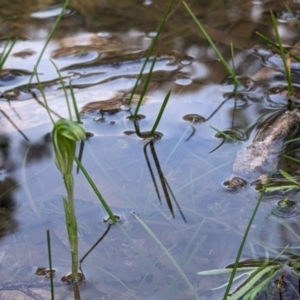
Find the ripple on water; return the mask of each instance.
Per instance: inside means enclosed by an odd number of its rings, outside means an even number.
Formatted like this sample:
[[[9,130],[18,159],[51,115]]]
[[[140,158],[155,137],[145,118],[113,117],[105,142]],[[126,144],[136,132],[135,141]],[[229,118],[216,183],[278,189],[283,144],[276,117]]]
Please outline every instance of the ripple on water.
[[[28,71],[13,69],[15,70],[5,69],[0,73],[0,86],[13,86],[18,85],[25,81],[26,79],[27,81],[30,75],[31,77],[31,72],[28,72]]]
[[[273,208],[271,212],[272,214],[273,215],[280,218],[289,218],[297,216],[300,214],[300,211],[298,203],[296,201],[290,200],[286,198],[287,199],[285,199],[278,201],[276,207]]]
[[[175,83],[178,85],[180,85],[185,86],[191,84],[193,82],[190,76],[186,74],[178,74],[175,79]]]
[[[113,34],[107,31],[100,31],[102,32],[98,32],[97,35],[102,38],[110,38],[114,35]]]
[[[288,92],[288,87],[285,85],[280,84],[280,85],[275,86],[268,89],[266,91],[264,95],[265,100],[268,102],[271,107],[279,107],[283,108],[287,106],[289,104],[288,101],[292,101],[292,104],[299,105],[300,103],[299,97],[300,93],[300,88],[295,85],[293,86],[295,96],[291,97]]]
[[[154,38],[157,34],[157,32],[155,31],[151,31],[145,34],[147,36],[145,37]]]
[[[196,114],[192,113],[194,114],[188,114],[183,116],[183,120],[188,121],[194,123],[202,123],[206,121],[206,120],[203,116]]]
[[[152,0],[144,0],[143,3],[143,5],[148,6],[152,4]]]
[[[300,19],[300,12],[296,10],[292,10],[294,11],[280,11],[276,13],[276,17],[278,22],[285,23],[298,20]]]
[[[184,58],[179,61],[180,65],[183,66],[188,66],[192,64],[193,60],[193,58],[188,56]]]

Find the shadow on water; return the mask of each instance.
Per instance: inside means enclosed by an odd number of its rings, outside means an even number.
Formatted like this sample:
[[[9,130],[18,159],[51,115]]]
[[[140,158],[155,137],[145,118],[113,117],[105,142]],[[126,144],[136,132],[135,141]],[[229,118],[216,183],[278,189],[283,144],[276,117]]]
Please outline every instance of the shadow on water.
[[[299,62],[290,61],[296,95],[290,102],[282,61],[254,32],[258,31],[273,38],[269,10],[276,13],[284,44],[295,54],[299,50],[298,3],[290,1],[280,3],[252,1],[190,1],[189,4],[227,60],[234,60],[234,67],[242,86],[233,94],[233,81],[198,30],[180,1],[176,1],[156,48],[145,69],[133,98],[133,107],[137,103],[152,62],[156,55],[156,63],[139,115],[144,117],[135,122],[129,119],[128,99],[165,8],[159,1],[74,1],[69,4],[45,52],[37,71],[51,110],[57,114],[55,118],[69,116],[60,80],[50,60],[58,66],[66,86],[72,85],[84,125],[89,136],[81,150],[81,160],[114,213],[121,219],[115,226],[108,223],[106,213],[80,172],[74,174],[80,257],[87,281],[78,285],[77,293],[83,299],[130,299],[155,300],[222,299],[229,277],[228,272],[202,275],[209,270],[231,270],[242,238],[259,196],[258,188],[263,176],[272,171],[271,188],[291,184],[278,170],[283,169],[298,180],[300,155],[298,140],[286,144],[285,140],[299,137],[299,126],[295,121],[299,106]],[[2,1],[0,9],[0,52],[7,37],[18,39],[0,75],[1,114],[0,160],[0,299],[50,299],[49,278],[45,275],[37,276],[36,269],[48,267],[46,230],[51,229],[52,259],[55,270],[55,298],[60,299],[74,299],[74,289],[60,280],[70,269],[69,245],[61,196],[65,194],[63,183],[53,161],[50,134],[52,126],[43,104],[35,77],[28,91],[27,84],[47,36],[61,10],[61,1],[40,2],[26,1]],[[252,267],[253,277],[249,270],[233,284],[232,292],[254,286],[260,287],[253,299],[299,299],[299,193],[287,189],[267,191],[252,225],[238,267]],[[165,96],[171,88],[172,94],[154,140],[145,140]],[[260,150],[255,157],[265,157],[267,162],[256,170],[254,158],[249,161],[250,174],[240,167],[244,161],[237,153],[249,154],[249,148]],[[276,133],[274,129],[285,117],[291,126]],[[274,150],[270,155],[265,142],[269,139]],[[230,179],[240,176],[243,188]],[[235,48],[234,59],[230,53],[230,42]],[[285,4],[295,13],[291,14]]]

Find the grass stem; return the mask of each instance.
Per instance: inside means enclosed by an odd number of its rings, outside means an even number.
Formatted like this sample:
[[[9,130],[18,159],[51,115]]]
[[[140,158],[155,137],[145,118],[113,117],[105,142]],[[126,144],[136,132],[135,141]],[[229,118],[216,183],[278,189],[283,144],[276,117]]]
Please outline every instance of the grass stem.
[[[204,28],[200,22],[192,11],[188,5],[184,0],[183,3],[185,7],[197,25],[200,30],[215,52],[217,56],[220,60],[227,71],[231,76],[233,80],[235,85],[235,90],[237,86],[241,86],[242,85],[238,79],[236,75],[224,58]]]
[[[34,71],[29,80],[27,87],[29,88],[30,85],[32,81],[33,77],[37,72],[37,69],[39,64],[46,49],[57,27],[63,15],[65,10],[69,3],[69,0],[65,0],[64,4],[60,13],[56,19],[56,20],[50,32],[44,45],[40,54],[34,67]]]
[[[294,96],[294,94],[291,77],[291,73],[290,64],[288,63],[289,59],[289,56],[286,56],[282,43],[279,33],[277,23],[272,11],[271,12],[271,18],[273,27],[278,44],[281,57],[283,62],[287,80],[288,86],[288,90],[289,96]]]

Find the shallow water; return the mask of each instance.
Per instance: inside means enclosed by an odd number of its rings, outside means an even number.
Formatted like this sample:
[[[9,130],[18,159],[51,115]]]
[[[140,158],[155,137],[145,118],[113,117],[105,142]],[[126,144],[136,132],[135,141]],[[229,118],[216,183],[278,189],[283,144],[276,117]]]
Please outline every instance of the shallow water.
[[[82,299],[221,299],[225,288],[214,288],[226,285],[229,275],[199,276],[197,272],[222,268],[233,263],[259,195],[253,186],[249,185],[237,192],[226,189],[223,183],[231,177],[232,167],[237,152],[250,144],[264,124],[287,109],[287,88],[281,59],[254,33],[258,31],[273,39],[269,10],[273,10],[276,14],[283,42],[292,47],[299,39],[298,17],[299,3],[289,1],[280,3],[269,1],[190,1],[189,4],[227,60],[231,61],[230,42],[234,45],[234,67],[243,84],[234,96],[232,80],[180,2],[176,2],[154,52],[158,59],[147,92],[147,98],[140,111],[146,118],[139,121],[140,131],[147,131],[151,129],[162,102],[169,89],[173,90],[170,100],[157,130],[163,134],[162,138],[144,149],[147,142],[136,135],[123,133],[134,130],[133,122],[128,119],[129,112],[125,110],[104,112],[86,111],[81,117],[87,131],[94,134],[84,144],[82,162],[114,213],[121,217],[121,223],[114,227],[82,264],[88,281],[79,286]],[[48,35],[63,4],[57,1],[20,3],[11,1],[0,6],[0,32],[2,52],[8,37],[18,39],[0,75],[1,108],[0,173],[1,206],[0,282],[28,282],[25,286],[46,299],[50,299],[50,290],[47,279],[36,288],[28,284],[44,280],[35,275],[36,267],[48,267],[46,229],[51,231],[52,256],[57,278],[70,271],[70,256],[62,202],[65,192],[61,176],[54,163],[49,135],[52,125],[44,107],[36,102],[32,92],[42,101],[36,77],[32,77],[31,92],[26,88]],[[113,99],[125,100],[134,84],[165,8],[157,1],[83,1],[71,1],[43,56],[37,70],[51,109],[62,117],[68,116],[65,98],[58,75],[50,59],[57,65],[66,85],[72,84],[80,110],[91,102]],[[294,285],[297,279],[288,266],[289,260],[297,261],[298,249],[299,198],[296,193],[288,195],[295,205],[279,210],[277,204],[287,196],[280,193],[269,193],[262,201],[249,233],[240,261],[274,258],[284,264]],[[81,258],[108,227],[103,221],[106,213],[81,174],[77,174],[74,167],[76,207]],[[3,290],[0,283],[0,299],[33,299],[19,290]],[[56,286],[56,299],[74,299],[70,286]],[[261,295],[260,299],[279,299],[273,279]],[[283,158],[279,166],[298,177],[298,163]],[[166,186],[175,195],[178,205],[172,200],[175,218],[172,218],[163,190]],[[223,140],[214,128],[220,131],[240,133],[240,141]],[[294,62],[292,76],[296,91],[299,87],[298,64]],[[196,114],[204,118],[205,122],[192,122],[185,120],[187,114]],[[147,156],[152,168],[161,199],[160,203],[147,163]],[[297,145],[285,151],[298,159]],[[140,94],[146,76],[143,76],[135,94]],[[298,299],[292,292],[283,299]],[[234,284],[233,291],[243,282],[243,278]],[[292,16],[287,10],[286,5],[296,13]],[[145,70],[149,71],[152,57]],[[292,108],[298,104],[296,96]]]

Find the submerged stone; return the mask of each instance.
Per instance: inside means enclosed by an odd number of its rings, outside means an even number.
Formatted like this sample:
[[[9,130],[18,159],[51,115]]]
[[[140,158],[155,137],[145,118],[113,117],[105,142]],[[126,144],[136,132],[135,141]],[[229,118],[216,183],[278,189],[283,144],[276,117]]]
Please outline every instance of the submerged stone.
[[[238,152],[236,159],[233,165],[233,178],[228,181],[229,186],[235,183],[235,178],[239,177],[250,182],[252,182],[258,179],[263,175],[268,175],[276,170],[280,159],[281,154],[285,146],[284,144],[287,137],[300,119],[300,114],[298,109],[293,109],[295,110],[285,112],[278,116],[274,122],[270,124],[267,124],[261,129],[252,143],[242,150]]]

